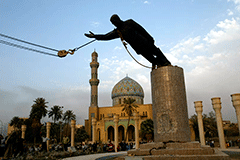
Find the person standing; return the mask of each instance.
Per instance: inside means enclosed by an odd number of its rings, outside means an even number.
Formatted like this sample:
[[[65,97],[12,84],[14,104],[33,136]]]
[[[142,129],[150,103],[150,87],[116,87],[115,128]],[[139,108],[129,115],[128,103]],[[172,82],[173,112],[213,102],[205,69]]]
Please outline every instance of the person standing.
[[[42,151],[47,151],[47,143],[46,145],[47,140],[49,140],[49,138],[47,138],[44,134],[42,137]]]
[[[70,140],[69,139],[66,135],[63,137],[63,140],[64,150],[67,151],[68,144]]]

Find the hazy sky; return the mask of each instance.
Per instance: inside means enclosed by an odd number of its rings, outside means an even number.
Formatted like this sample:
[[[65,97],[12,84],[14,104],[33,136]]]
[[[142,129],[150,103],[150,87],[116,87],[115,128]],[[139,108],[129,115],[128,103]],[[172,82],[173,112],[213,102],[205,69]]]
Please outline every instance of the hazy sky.
[[[107,33],[115,28],[109,20],[112,14],[118,14],[122,20],[133,19],[144,27],[155,38],[155,44],[159,46],[169,60],[175,65],[182,67],[184,70],[188,104],[189,117],[195,113],[194,101],[203,101],[204,113],[212,112],[211,97],[221,97],[223,119],[236,122],[235,110],[232,105],[230,94],[240,93],[240,71],[239,67],[240,55],[240,0],[151,0],[147,1],[141,0],[106,0],[102,1],[96,0],[40,0],[0,0],[0,33],[4,34],[59,50],[64,50],[72,49],[90,41],[84,34],[90,31],[97,33]],[[54,105],[64,106],[64,111],[73,110],[77,117],[77,123],[84,124],[84,119],[88,119],[88,108],[90,104],[90,84],[89,86],[91,53],[95,50],[99,55],[98,59],[100,64],[99,70],[99,106],[112,106],[111,91],[115,84],[127,75],[138,82],[143,87],[145,94],[145,104],[151,103],[150,70],[139,65],[130,57],[122,45],[120,38],[109,42],[97,41],[79,50],[73,55],[69,55],[62,59],[12,47],[0,43],[0,119],[5,123],[9,122],[13,116],[28,117],[34,100],[39,97],[44,97],[48,103],[49,109]],[[146,65],[151,65],[145,59],[130,50],[139,61]],[[0,36],[1,40],[22,44],[5,38]],[[57,54],[57,52],[40,49],[50,53]],[[45,117],[43,121],[49,121]]]

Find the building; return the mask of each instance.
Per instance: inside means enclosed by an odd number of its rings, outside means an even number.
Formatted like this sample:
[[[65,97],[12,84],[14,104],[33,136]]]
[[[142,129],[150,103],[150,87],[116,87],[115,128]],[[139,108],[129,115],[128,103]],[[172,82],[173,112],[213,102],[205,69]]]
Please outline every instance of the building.
[[[10,123],[8,123],[7,135],[9,135],[15,130],[17,129],[13,126],[10,126]],[[27,119],[29,119],[24,117],[19,119],[23,119],[25,121]]]
[[[112,106],[108,107],[98,107],[98,86],[99,82],[97,69],[98,71],[99,64],[97,61],[98,54],[94,51],[92,54],[92,62],[90,63],[91,69],[91,78],[89,82],[91,86],[91,101],[89,109],[89,116],[88,114],[89,119],[85,120],[85,128],[92,140],[106,142],[109,140],[114,141],[114,126],[115,128],[114,119],[114,115],[119,115],[118,128],[118,141],[122,141],[126,137],[126,133],[128,120],[128,115],[123,110],[122,112],[124,99],[128,98],[132,98],[136,100],[135,104],[139,106],[136,109],[140,116],[138,126],[138,130],[142,122],[147,119],[152,119],[152,104],[144,104],[144,93],[143,89],[140,84],[131,78],[127,76],[121,80],[113,87],[112,92]],[[135,122],[131,116],[130,118],[130,124],[129,122],[127,141],[135,141]],[[93,133],[93,124],[92,120],[94,120],[94,137],[92,137]]]
[[[128,120],[128,115],[123,110],[122,112],[124,99],[128,98],[132,98],[136,100],[135,102],[138,106],[137,111],[140,117],[139,118],[138,129],[140,129],[141,123],[147,119],[153,119],[152,108],[152,104],[144,104],[144,91],[140,84],[131,78],[127,76],[121,80],[113,87],[111,97],[112,95],[112,106],[100,107],[98,105],[98,86],[99,82],[98,75],[98,70],[99,64],[97,60],[98,54],[94,51],[91,56],[92,56],[92,62],[90,63],[91,71],[91,78],[89,82],[91,86],[91,103],[90,103],[88,119],[85,120],[85,129],[89,135],[91,139],[97,141],[101,141],[105,143],[109,140],[114,141],[114,132],[115,128],[114,119],[114,115],[119,115],[118,130],[118,142],[122,141],[126,137],[126,133]],[[128,135],[126,140],[127,142],[131,141],[135,141],[135,124],[134,117],[130,117],[130,121],[128,129]],[[191,136],[191,140],[195,142],[195,134],[193,129],[190,124]],[[92,120],[94,120],[94,137],[92,137],[93,133],[93,124]],[[191,121],[188,122],[191,123]]]

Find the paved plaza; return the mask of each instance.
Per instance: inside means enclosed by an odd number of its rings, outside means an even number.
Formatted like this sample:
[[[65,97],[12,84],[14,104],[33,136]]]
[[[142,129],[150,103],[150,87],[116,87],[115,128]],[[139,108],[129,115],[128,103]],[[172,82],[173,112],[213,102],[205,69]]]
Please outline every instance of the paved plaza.
[[[97,159],[102,160],[106,160],[104,159],[117,156],[126,155],[127,155],[127,151],[122,151],[124,152],[117,152],[107,153],[95,154],[85,155],[73,157],[66,158],[63,160],[95,160]]]

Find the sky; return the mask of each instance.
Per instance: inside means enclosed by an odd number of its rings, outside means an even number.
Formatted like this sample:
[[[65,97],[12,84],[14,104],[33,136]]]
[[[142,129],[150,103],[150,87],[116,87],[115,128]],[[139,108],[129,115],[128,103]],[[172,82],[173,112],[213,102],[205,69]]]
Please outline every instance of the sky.
[[[195,114],[194,101],[203,101],[203,113],[207,114],[212,111],[211,98],[220,96],[222,103],[222,119],[237,122],[234,108],[231,101],[231,94],[240,93],[240,71],[239,67],[240,55],[240,0],[167,0],[106,0],[102,1],[96,0],[43,0],[39,1],[35,0],[0,0],[0,33],[30,42],[49,47],[58,50],[66,50],[78,47],[92,40],[83,35],[91,31],[96,34],[104,34],[114,29],[109,17],[117,13],[122,20],[133,19],[144,27],[155,40],[155,45],[159,47],[172,64],[183,68],[184,72],[189,116]],[[84,120],[88,118],[88,108],[90,104],[90,89],[89,80],[91,76],[90,64],[91,60],[91,55],[95,50],[98,54],[98,60],[100,64],[98,71],[99,85],[99,107],[112,106],[111,94],[113,86],[127,75],[136,81],[143,87],[145,95],[144,104],[152,104],[150,76],[151,69],[145,68],[136,63],[127,53],[119,39],[109,41],[96,41],[80,49],[72,55],[68,55],[64,58],[46,55],[17,48],[0,43],[0,120],[4,123],[8,123],[14,116],[23,117],[29,117],[30,111],[35,99],[41,97],[45,98],[48,103],[48,109],[55,105],[64,106],[64,112],[71,109],[76,115],[77,124],[84,124]],[[58,54],[56,52],[31,46],[2,37],[0,39],[53,54]],[[141,56],[136,54],[128,44],[130,51],[136,59],[145,65],[150,66],[152,65]],[[53,121],[46,117],[42,121]]]

